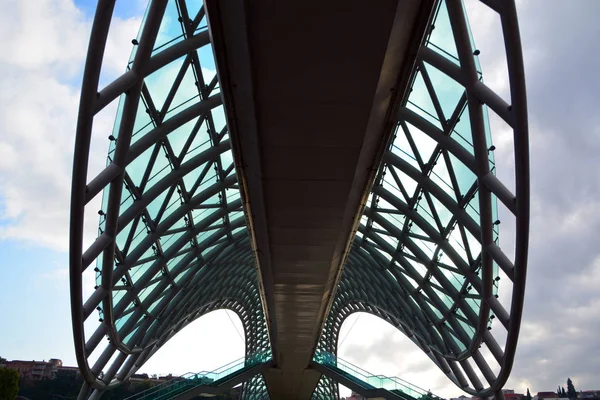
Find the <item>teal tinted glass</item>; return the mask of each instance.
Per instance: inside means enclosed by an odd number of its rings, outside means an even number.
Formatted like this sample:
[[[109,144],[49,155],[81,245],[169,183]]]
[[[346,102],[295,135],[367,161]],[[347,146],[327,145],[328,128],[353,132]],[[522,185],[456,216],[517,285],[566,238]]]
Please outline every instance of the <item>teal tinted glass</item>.
[[[399,120],[390,146],[375,183],[352,250],[355,255],[367,251],[362,257],[372,260],[367,264],[349,259],[347,266],[347,287],[360,286],[365,294],[355,290],[357,300],[369,302],[382,309],[404,309],[409,296],[415,311],[410,318],[422,318],[428,327],[422,332],[415,329],[414,334],[441,354],[457,354],[466,350],[475,338],[481,299],[475,295],[464,301],[469,294],[465,273],[476,270],[481,280],[481,217],[479,209],[479,184],[474,170],[474,137],[469,110],[469,101],[464,86],[442,71],[425,61],[417,61],[407,99],[399,115],[408,116]],[[440,1],[436,10],[432,30],[423,45],[456,64],[460,65],[454,37],[445,1]],[[398,286],[394,293],[405,300],[392,301],[389,297],[379,303],[366,285],[351,282],[350,272],[370,264],[374,268],[386,268],[390,273],[382,275],[382,279]],[[485,106],[483,112],[485,140],[491,147],[491,136]],[[444,335],[439,335],[433,325],[443,323],[446,331]],[[492,195],[492,218],[497,219],[496,198]],[[495,173],[493,154],[489,152],[490,172]],[[497,240],[498,230],[495,226],[493,239]],[[497,276],[497,267],[494,263],[493,272]],[[497,294],[497,280],[493,291]]]
[[[112,191],[121,190],[119,205],[114,260],[106,261],[101,253],[96,262],[96,285],[110,286],[112,305],[111,315],[117,335],[125,346],[143,346],[151,340],[135,333],[143,331],[159,335],[167,335],[170,329],[184,321],[198,317],[214,298],[222,299],[216,304],[246,301],[243,316],[257,326],[254,335],[261,335],[247,352],[249,358],[260,352],[270,352],[256,274],[229,141],[229,136],[217,78],[215,60],[209,40],[206,17],[200,2],[169,0],[150,57],[159,59],[190,38],[203,44],[195,50],[167,63],[144,78],[133,117],[126,115],[126,103],[132,101],[131,93],[121,94],[109,147],[107,166],[112,163],[117,153],[118,142],[130,137],[122,186],[108,185],[103,192],[100,214],[99,235],[106,231],[106,218],[114,204],[108,204]],[[126,71],[136,68],[138,44],[142,37],[142,27],[135,43]],[[114,282],[103,282],[102,269],[111,265]],[[205,289],[191,297],[182,289],[201,284]],[[101,321],[106,313],[101,303],[98,309]],[[150,16],[146,12],[141,27]],[[152,322],[161,316],[160,324]]]

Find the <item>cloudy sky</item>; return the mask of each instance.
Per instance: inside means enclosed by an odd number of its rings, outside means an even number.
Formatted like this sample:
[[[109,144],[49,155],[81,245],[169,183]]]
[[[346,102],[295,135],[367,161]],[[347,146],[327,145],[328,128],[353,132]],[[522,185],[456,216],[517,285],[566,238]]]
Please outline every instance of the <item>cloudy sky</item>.
[[[553,390],[570,376],[578,389],[600,388],[600,259],[597,249],[597,234],[600,230],[600,122],[599,118],[600,60],[597,50],[600,27],[596,21],[600,6],[598,0],[531,0],[518,2],[528,89],[531,144],[532,210],[529,271],[523,329],[509,387],[522,391]],[[2,0],[0,8],[0,204],[0,356],[12,359],[37,359],[60,358],[70,365],[75,365],[70,322],[67,267],[68,212],[75,125],[82,70],[95,2],[91,0]],[[365,314],[351,317],[342,329],[340,355],[371,372],[399,376],[446,397],[460,394],[409,341],[380,320]],[[218,367],[244,354],[238,318],[220,311],[199,320],[174,339],[142,369],[147,372],[174,373]],[[108,82],[122,73],[144,9],[143,0],[119,1],[110,34],[101,81]],[[487,84],[506,98],[508,92],[505,64],[496,20],[470,4],[472,25]],[[108,108],[95,121],[90,177],[103,166],[115,108]],[[492,120],[500,178],[512,183],[510,138],[502,125]],[[507,217],[502,221],[501,244],[505,250],[513,248],[512,221]],[[191,341],[197,345],[190,350],[183,347]]]

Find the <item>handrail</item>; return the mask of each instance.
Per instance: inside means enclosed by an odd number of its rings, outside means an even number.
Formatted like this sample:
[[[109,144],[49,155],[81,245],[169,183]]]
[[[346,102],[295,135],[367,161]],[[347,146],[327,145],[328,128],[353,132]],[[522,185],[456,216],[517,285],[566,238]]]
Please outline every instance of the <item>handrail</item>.
[[[378,375],[370,373],[361,368],[330,353],[321,351],[316,351],[313,361],[317,363],[337,370],[356,378],[367,385],[372,387],[384,389],[390,391],[400,391],[404,394],[419,400],[440,400],[442,398],[427,391],[398,377],[391,377],[383,375]]]
[[[184,389],[188,390],[199,385],[215,385],[220,381],[240,371],[245,368],[252,367],[270,360],[272,356],[270,352],[256,354],[247,358],[245,357],[236,360],[217,368],[212,371],[188,372],[179,376],[173,377],[165,382],[152,387],[125,399],[126,400],[147,400],[151,399],[155,400],[169,397],[179,392]]]

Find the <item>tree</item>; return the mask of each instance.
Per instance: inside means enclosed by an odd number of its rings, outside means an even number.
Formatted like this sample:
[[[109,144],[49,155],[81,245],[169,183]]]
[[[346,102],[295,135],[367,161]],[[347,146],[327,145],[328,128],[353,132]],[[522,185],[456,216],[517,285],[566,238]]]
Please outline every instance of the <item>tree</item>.
[[[532,398],[529,388],[527,388],[527,392],[525,398],[527,400],[532,400]]]
[[[577,399],[577,393],[573,384],[573,383],[569,377],[567,380],[567,396],[570,400],[574,400]]]
[[[0,400],[14,400],[19,392],[19,373],[15,370],[4,368],[0,368]]]

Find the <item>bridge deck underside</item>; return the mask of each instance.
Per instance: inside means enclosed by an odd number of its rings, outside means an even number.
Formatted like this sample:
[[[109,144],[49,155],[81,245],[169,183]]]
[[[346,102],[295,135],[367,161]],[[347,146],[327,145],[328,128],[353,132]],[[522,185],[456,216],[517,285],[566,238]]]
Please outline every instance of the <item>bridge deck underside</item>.
[[[274,7],[266,2],[256,2],[251,11],[250,39],[255,73],[257,116],[267,223],[272,264],[278,335],[278,349],[281,353],[283,373],[298,376],[296,369],[303,369],[309,361],[319,326],[319,317],[331,286],[332,275],[342,262],[343,252],[348,233],[345,211],[349,207],[358,209],[358,202],[348,205],[361,152],[395,11],[396,1],[387,1],[365,13],[361,2],[318,4],[299,2],[293,11],[284,3]],[[295,385],[290,385],[289,391],[296,392]]]
[[[279,371],[266,375],[272,397],[292,399],[302,390],[303,371],[310,362],[345,255],[376,165],[392,129],[389,110],[401,80],[407,78],[414,61],[414,54],[408,55],[410,45],[416,40],[416,50],[422,38],[427,20],[414,23],[419,15],[429,16],[432,2],[386,0],[378,3],[378,7],[364,7],[364,2],[352,1],[282,3],[262,1],[247,1],[244,6],[251,77],[246,87],[216,51],[222,79],[228,74],[232,87],[228,119],[240,128],[232,130],[232,140],[240,143],[236,157],[245,175],[259,175],[259,185],[249,186],[249,211],[255,224],[264,223],[266,240],[257,239],[258,252],[269,254],[271,274],[265,282],[267,296],[272,296],[271,331],[276,330],[275,342]],[[241,101],[239,91],[253,89],[255,141],[249,145],[243,140],[251,134],[239,120],[250,104]],[[262,204],[253,203],[253,192],[261,191]],[[235,46],[224,38],[224,53]],[[209,7],[209,22],[219,23]],[[222,5],[221,15],[235,12]],[[254,166],[248,166],[249,158],[260,159]]]

